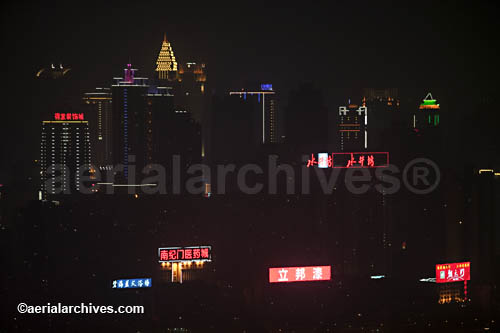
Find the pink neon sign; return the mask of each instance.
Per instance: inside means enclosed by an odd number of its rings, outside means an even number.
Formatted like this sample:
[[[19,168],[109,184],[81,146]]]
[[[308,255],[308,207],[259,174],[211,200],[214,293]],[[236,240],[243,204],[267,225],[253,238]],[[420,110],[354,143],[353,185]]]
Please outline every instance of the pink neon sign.
[[[331,266],[306,266],[304,267],[289,267],[273,268],[269,268],[269,283],[288,282],[318,281],[331,280]]]
[[[458,263],[442,264],[436,265],[436,283],[444,283],[470,280],[470,262],[461,262],[463,263]]]
[[[318,153],[318,158],[313,154],[311,154],[311,158],[307,160],[307,167],[317,166],[319,168],[368,168],[387,167],[389,164],[389,152],[348,152],[346,153],[342,152],[340,153]]]
[[[57,120],[84,120],[84,114],[82,113],[55,113],[54,115],[54,119]]]
[[[163,248],[159,248],[158,252],[159,254],[159,262],[171,262],[194,261],[211,261],[211,246],[195,246],[193,247],[177,247]]]

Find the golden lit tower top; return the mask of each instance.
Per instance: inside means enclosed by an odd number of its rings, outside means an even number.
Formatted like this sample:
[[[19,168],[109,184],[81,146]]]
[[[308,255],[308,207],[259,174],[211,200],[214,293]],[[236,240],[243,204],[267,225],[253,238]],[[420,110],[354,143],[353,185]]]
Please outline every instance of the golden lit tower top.
[[[175,80],[177,77],[177,62],[175,58],[171,44],[167,41],[165,33],[161,49],[156,63],[157,65],[155,71],[158,72],[158,78],[160,79]]]

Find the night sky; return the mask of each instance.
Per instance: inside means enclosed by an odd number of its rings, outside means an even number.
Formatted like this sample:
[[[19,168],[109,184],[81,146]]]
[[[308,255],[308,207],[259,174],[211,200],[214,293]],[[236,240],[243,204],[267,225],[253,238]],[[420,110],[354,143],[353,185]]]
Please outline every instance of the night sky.
[[[430,90],[442,99],[466,95],[469,89],[495,91],[499,72],[497,8],[492,4],[473,2],[419,2],[334,2],[328,6],[285,8],[253,3],[219,7],[174,7],[170,1],[146,4],[102,3],[97,5],[44,2],[40,5],[2,4],[3,103],[0,154],[12,154],[13,158],[24,159],[23,148],[35,154],[38,148],[39,123],[35,108],[23,104],[36,87],[32,85],[35,71],[54,62],[71,67],[75,96],[98,86],[110,86],[112,76],[120,76],[129,58],[141,76],[151,77],[164,33],[171,42],[178,61],[203,61],[207,63],[211,89],[220,95],[229,89],[244,86],[246,82],[271,82],[284,97],[301,82],[311,81],[322,90],[331,111],[352,92],[364,87],[394,87],[418,96]],[[11,139],[15,139],[22,144],[13,150]]]

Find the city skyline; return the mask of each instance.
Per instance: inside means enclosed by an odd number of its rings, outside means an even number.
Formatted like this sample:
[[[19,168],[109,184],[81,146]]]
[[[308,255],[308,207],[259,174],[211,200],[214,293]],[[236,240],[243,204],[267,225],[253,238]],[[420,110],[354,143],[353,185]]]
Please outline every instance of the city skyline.
[[[359,2],[300,7],[246,6],[175,6],[164,3],[82,6],[2,4],[4,79],[0,136],[0,249],[3,269],[0,278],[0,294],[6,295],[0,318],[0,331],[209,332],[437,331],[441,332],[496,331],[500,314],[500,233],[499,222],[500,147],[496,101],[500,71],[495,47],[500,39],[495,3],[387,3]]]

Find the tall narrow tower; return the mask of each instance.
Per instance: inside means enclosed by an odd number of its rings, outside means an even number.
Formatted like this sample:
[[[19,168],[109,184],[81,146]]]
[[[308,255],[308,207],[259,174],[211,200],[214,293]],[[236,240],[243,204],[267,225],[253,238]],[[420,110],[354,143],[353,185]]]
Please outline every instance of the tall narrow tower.
[[[97,88],[91,92],[84,93],[83,100],[86,113],[86,117],[89,121],[90,138],[93,151],[92,159],[96,166],[102,169],[108,166],[112,165],[112,103],[111,88]]]
[[[157,80],[165,80],[172,81],[177,80],[178,74],[178,67],[176,59],[174,55],[173,50],[171,44],[167,41],[165,33],[161,49],[157,60],[156,65],[157,65],[155,70],[157,74]]]
[[[130,176],[140,175],[143,168],[151,162],[151,155],[150,142],[149,138],[151,134],[151,115],[147,110],[146,97],[149,86],[146,78],[135,76],[136,69],[133,69],[129,63],[124,71],[124,77],[114,77],[114,83],[111,88],[112,96],[112,127],[113,147],[112,151],[113,165],[121,164],[124,166],[122,178],[117,182],[128,181]]]

